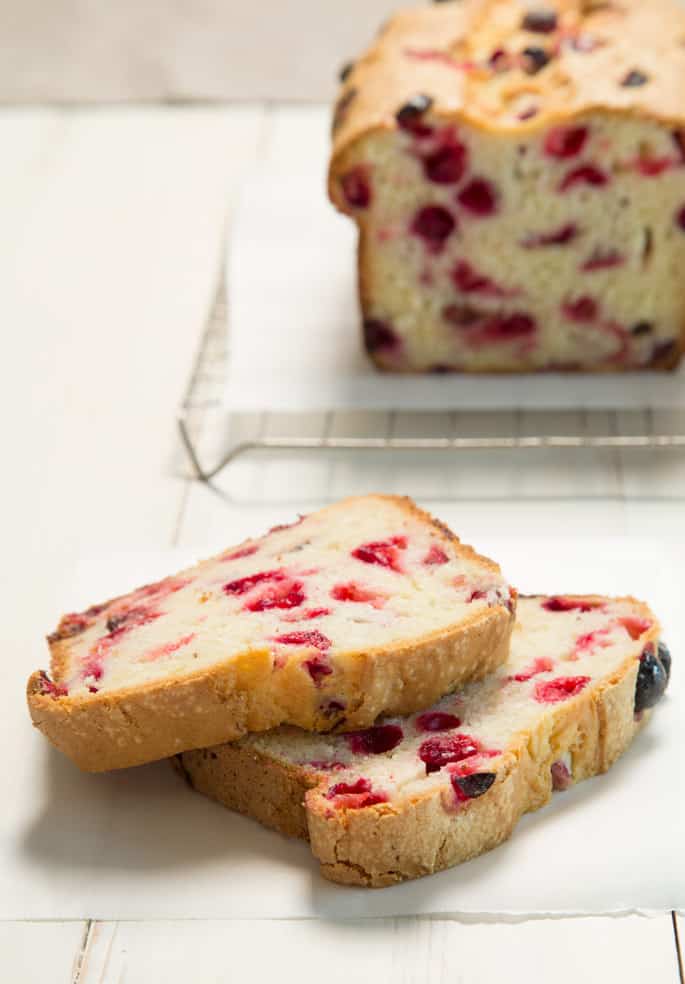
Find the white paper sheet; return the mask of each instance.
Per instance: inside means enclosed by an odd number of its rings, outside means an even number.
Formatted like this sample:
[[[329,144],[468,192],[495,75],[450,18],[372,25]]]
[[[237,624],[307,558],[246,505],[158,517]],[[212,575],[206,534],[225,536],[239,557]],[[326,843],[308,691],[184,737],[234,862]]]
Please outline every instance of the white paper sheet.
[[[520,377],[484,376],[395,376],[375,371],[361,348],[356,280],[356,233],[352,221],[336,213],[326,198],[322,180],[323,161],[313,160],[305,173],[281,173],[277,162],[245,185],[233,227],[228,261],[230,345],[230,363],[224,394],[225,408],[237,411],[300,411],[358,409],[446,410],[450,409],[625,408],[685,406],[685,368],[673,373],[648,372],[619,375],[544,374]]]
[[[550,806],[522,820],[509,843],[469,863],[422,880],[379,891],[349,889],[324,882],[306,844],[288,840],[189,791],[166,762],[106,775],[83,775],[31,728],[21,695],[31,663],[8,653],[2,676],[4,705],[0,729],[4,756],[3,807],[0,818],[0,919],[82,918],[349,917],[439,913],[517,914],[601,912],[685,908],[684,777],[685,621],[680,573],[684,545],[648,540],[519,540],[511,538],[477,542],[476,547],[498,558],[510,579],[524,592],[590,590],[609,593],[632,593],[652,600],[675,658],[671,689],[648,727],[609,774],[555,796]],[[59,602],[65,610],[84,605],[164,574],[194,559],[185,551],[139,556],[94,556],[83,559],[74,578],[60,586]],[[253,532],[248,515],[227,511],[226,544]],[[441,508],[441,518],[459,529],[459,508]],[[36,626],[37,641],[46,626]]]

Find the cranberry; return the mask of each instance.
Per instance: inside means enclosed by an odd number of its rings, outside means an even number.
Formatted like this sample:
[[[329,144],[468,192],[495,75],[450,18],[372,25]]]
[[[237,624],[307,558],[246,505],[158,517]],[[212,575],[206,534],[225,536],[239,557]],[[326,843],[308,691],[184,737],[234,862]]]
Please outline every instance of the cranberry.
[[[572,777],[570,771],[563,761],[559,760],[552,764],[551,768],[552,788],[556,791],[563,791],[569,788],[572,784]]]
[[[296,631],[278,636],[274,638],[275,642],[283,645],[306,646],[311,646],[323,651],[328,650],[332,644],[330,640],[322,633],[316,630],[310,631]]]
[[[551,129],[545,139],[544,148],[546,155],[559,159],[568,159],[578,155],[582,150],[587,140],[589,132],[587,127],[583,126],[576,127],[559,127]]]
[[[400,107],[396,114],[396,119],[399,127],[418,138],[427,137],[432,133],[432,128],[423,121],[423,114],[429,110],[433,103],[433,99],[429,95],[419,94],[410,99]]]
[[[462,206],[475,215],[482,217],[494,214],[497,210],[497,196],[493,185],[488,181],[482,178],[474,178],[458,193],[458,201]]]
[[[534,75],[541,71],[550,61],[550,55],[545,49],[535,46],[525,47],[522,54],[523,69],[527,74]]]
[[[256,599],[246,605],[247,610],[254,612],[276,609],[289,609],[297,607],[305,601],[305,595],[302,583],[294,580],[287,580],[283,582],[267,585]]]
[[[454,715],[446,712],[436,711],[429,711],[421,714],[417,717],[415,723],[418,730],[424,732],[436,732],[450,730],[459,727],[461,723],[460,719]]]
[[[522,23],[522,29],[530,32],[547,34],[556,31],[558,20],[556,11],[546,8],[529,11],[524,17]]]
[[[426,739],[419,748],[418,757],[425,763],[427,774],[438,771],[447,764],[461,761],[472,756],[477,755],[480,751],[480,745],[471,736],[460,733],[455,735]]]
[[[318,687],[323,677],[333,674],[333,670],[321,656],[316,656],[304,661],[304,666],[314,682]]]
[[[506,296],[508,292],[497,284],[489,277],[479,272],[465,260],[459,260],[451,274],[455,287],[462,293],[481,293],[498,297]]]
[[[676,214],[676,223],[681,230],[685,232],[685,205],[683,205]]]
[[[575,677],[559,677],[552,680],[539,682],[534,689],[534,699],[540,703],[557,703],[579,694],[587,685],[590,681],[590,676],[579,676]]]
[[[542,602],[542,608],[550,612],[564,612],[573,611],[588,612],[602,606],[602,603],[578,598],[573,598],[562,596],[553,596]]]
[[[496,316],[491,319],[486,326],[483,333],[486,340],[497,341],[509,341],[527,337],[536,332],[536,322],[533,317],[524,313],[517,312],[510,315]]]
[[[463,802],[480,796],[484,794],[490,789],[494,782],[496,777],[494,773],[473,773],[467,776],[452,775],[451,780],[458,801]]]
[[[651,628],[652,624],[650,620],[634,616],[627,616],[619,619],[620,624],[626,629],[632,640],[637,640],[647,631]]]
[[[224,555],[220,559],[223,561],[231,561],[248,557],[254,555],[258,550],[258,545],[249,545],[235,550]]]
[[[365,730],[347,734],[346,738],[351,751],[355,754],[363,755],[382,754],[392,750],[403,740],[403,732],[401,726],[390,724],[385,725],[378,725]]]
[[[384,541],[377,541],[364,544],[352,551],[352,556],[365,563],[377,565],[402,573],[399,551],[407,548],[407,539],[403,536],[397,536]]]
[[[678,163],[673,159],[669,157],[658,158],[644,157],[640,157],[637,162],[637,168],[640,174],[647,177],[658,176],[675,166]]]
[[[141,607],[135,607],[126,611],[116,612],[109,616],[106,623],[106,627],[108,632],[112,638],[117,638],[136,627],[147,625],[161,616],[162,612],[157,612]]]
[[[566,301],[562,306],[563,313],[569,320],[581,323],[595,321],[599,310],[597,302],[592,298],[588,296],[583,296],[573,301]]]
[[[634,68],[625,75],[621,82],[621,87],[640,87],[644,85],[649,81],[649,77],[643,72]]]
[[[423,166],[426,177],[431,181],[438,184],[451,184],[459,182],[466,171],[467,157],[467,150],[465,146],[457,142],[453,142],[445,145],[423,159]]]
[[[625,264],[625,256],[615,250],[602,251],[601,249],[596,249],[593,253],[581,266],[581,270],[585,272],[589,272],[616,267]]]
[[[367,349],[370,353],[381,350],[391,350],[396,349],[399,345],[399,339],[394,332],[386,322],[376,319],[366,319],[363,324],[363,330],[365,345]]]
[[[672,660],[670,651],[663,641],[658,641],[658,657],[666,673],[667,683],[670,679]]]
[[[510,681],[521,682],[526,682],[541,673],[552,671],[554,663],[552,659],[545,657],[539,657],[525,670],[506,679]]]
[[[578,236],[578,227],[573,223],[569,223],[549,233],[534,234],[530,235],[523,240],[521,244],[524,248],[530,249],[558,245],[566,245]]]
[[[639,713],[654,706],[664,694],[668,683],[668,676],[662,663],[651,645],[645,649],[640,658],[640,663],[636,681],[635,698],[635,712]]]
[[[656,344],[653,351],[650,365],[657,365],[666,361],[669,368],[672,357],[679,351],[679,346],[675,341],[671,340]]]
[[[441,547],[436,544],[432,544],[422,562],[426,566],[436,566],[443,565],[448,562],[449,559],[446,553]]]
[[[337,783],[329,789],[326,795],[328,799],[336,799],[339,807],[356,809],[378,804],[387,801],[387,796],[382,793],[373,792],[369,779],[360,778],[355,783]]]
[[[101,661],[101,656],[97,651],[94,653],[90,653],[83,665],[81,674],[84,679],[89,678],[89,677],[97,681],[101,679],[103,675],[103,669]]]
[[[55,698],[68,695],[68,690],[66,685],[57,683],[51,680],[45,672],[46,671],[41,671],[40,676],[40,688],[41,694]]]
[[[227,583],[222,587],[225,594],[239,596],[244,594],[252,590],[258,585],[267,582],[276,582],[285,580],[285,573],[281,570],[273,570],[258,573],[235,580]]]
[[[335,600],[347,602],[366,603],[370,603],[375,606],[382,605],[386,599],[384,596],[355,582],[349,582],[336,585],[331,589],[331,595]]]
[[[354,208],[366,208],[370,205],[372,196],[369,178],[368,168],[364,165],[358,165],[342,176],[340,180],[343,194],[348,205]]]
[[[596,166],[591,164],[581,165],[568,173],[559,186],[559,191],[564,192],[578,184],[586,184],[595,187],[601,187],[606,185],[609,180],[608,176]]]
[[[421,208],[415,216],[411,225],[411,233],[423,239],[430,252],[439,253],[443,248],[446,240],[455,228],[456,222],[450,213],[443,207],[436,205]]]

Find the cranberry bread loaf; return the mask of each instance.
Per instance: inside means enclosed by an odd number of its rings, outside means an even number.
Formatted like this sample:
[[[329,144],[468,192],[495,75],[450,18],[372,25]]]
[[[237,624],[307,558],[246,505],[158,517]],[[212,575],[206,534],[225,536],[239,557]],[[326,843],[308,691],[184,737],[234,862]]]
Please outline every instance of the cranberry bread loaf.
[[[329,185],[331,200],[359,226],[359,282],[366,348],[380,368],[397,371],[446,371],[617,370],[675,367],[682,353],[685,326],[685,111],[685,7],[676,0],[463,0],[402,12],[392,19],[369,52],[343,72],[343,89],[336,108]]]
[[[33,723],[84,770],[97,771],[137,764],[288,723],[316,731],[368,726],[382,713],[404,714],[425,706],[470,679],[482,677],[507,659],[516,599],[494,563],[478,555],[406,498],[373,495],[346,500],[244,544],[192,568],[82,613],[65,616],[50,640],[53,677],[37,672],[29,680],[28,697]]]
[[[567,597],[520,598],[510,660],[491,675],[410,718],[395,718],[347,735],[317,736],[290,728],[179,756],[177,764],[195,789],[288,835],[308,838],[325,876],[337,882],[379,887],[434,872],[478,855],[507,839],[521,815],[545,805],[555,790],[607,770],[630,743],[666,686],[671,657],[658,639],[659,627],[648,607],[630,598]]]

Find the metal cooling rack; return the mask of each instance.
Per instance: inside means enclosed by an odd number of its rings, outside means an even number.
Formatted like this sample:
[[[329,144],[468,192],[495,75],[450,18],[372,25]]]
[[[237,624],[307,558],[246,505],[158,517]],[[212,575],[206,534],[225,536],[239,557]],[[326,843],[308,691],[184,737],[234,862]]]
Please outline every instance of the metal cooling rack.
[[[229,465],[250,451],[348,451],[385,452],[389,451],[436,452],[574,449],[639,450],[685,449],[685,411],[676,415],[675,426],[663,427],[649,407],[638,411],[585,411],[580,414],[582,427],[578,427],[578,411],[553,411],[554,419],[561,424],[557,433],[545,433],[549,413],[545,411],[526,411],[527,433],[521,433],[521,412],[503,411],[488,413],[444,412],[444,428],[452,432],[447,436],[397,436],[394,423],[405,412],[369,411],[365,416],[364,434],[345,429],[348,415],[336,412],[317,415],[261,413],[254,435],[232,441],[213,463],[201,461],[199,437],[209,417],[225,426],[227,413],[221,411],[221,395],[228,363],[226,264],[222,255],[216,290],[193,373],[177,421],[182,441],[197,479],[208,483]],[[467,433],[481,427],[484,415],[489,418],[487,435]],[[310,434],[313,416],[321,418],[320,433]],[[287,433],[279,437],[279,416],[287,421]],[[229,414],[232,422],[253,415]],[[625,416],[631,417],[631,425],[622,423]],[[297,423],[299,417],[302,426],[299,434]]]

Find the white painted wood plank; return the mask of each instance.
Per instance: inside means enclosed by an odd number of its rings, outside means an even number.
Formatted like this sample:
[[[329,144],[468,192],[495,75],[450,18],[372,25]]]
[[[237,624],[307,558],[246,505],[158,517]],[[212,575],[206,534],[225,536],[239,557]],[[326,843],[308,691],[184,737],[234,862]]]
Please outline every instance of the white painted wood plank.
[[[79,921],[64,922],[0,922],[0,977],[8,984],[72,984],[84,938],[86,923]]]
[[[670,915],[651,918],[639,917],[542,920],[511,924],[471,924],[441,919],[389,919],[348,922],[299,921],[108,923],[96,925],[80,984],[147,984],[151,981],[178,982],[201,981],[205,984],[236,979],[265,984],[275,981],[319,984],[323,976],[331,984],[346,984],[355,979],[387,984],[490,984],[501,981],[523,980],[543,984],[603,984],[614,980],[626,984],[678,984],[677,968]]]

